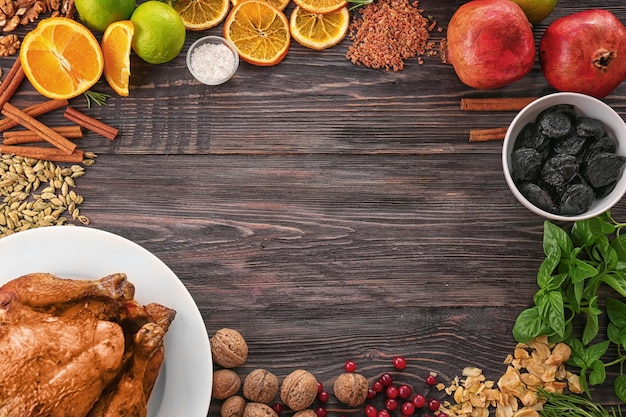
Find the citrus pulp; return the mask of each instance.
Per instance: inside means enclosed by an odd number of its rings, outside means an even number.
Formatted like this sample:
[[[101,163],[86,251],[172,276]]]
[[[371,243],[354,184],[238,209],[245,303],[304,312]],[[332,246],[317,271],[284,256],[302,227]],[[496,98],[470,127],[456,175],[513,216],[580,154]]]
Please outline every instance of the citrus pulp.
[[[254,65],[263,66],[269,66],[277,64],[287,55],[291,38],[289,28],[289,23],[284,13],[265,0],[248,0],[238,3],[230,12],[224,24],[223,31],[224,37],[229,40],[235,45],[241,59]]]
[[[344,39],[348,30],[350,16],[347,7],[343,7],[337,11],[324,14],[319,14],[308,12],[297,5],[292,12],[290,19],[290,28],[292,37],[299,43],[304,46],[316,50],[322,50],[336,45]]]
[[[108,25],[116,21],[129,19],[135,8],[135,0],[75,0],[75,6],[81,21],[90,28],[103,33]]]
[[[187,29],[194,30],[205,30],[216,26],[224,20],[228,13],[230,5],[230,0],[177,0],[173,5],[174,9],[179,13]]]
[[[75,97],[91,88],[101,77],[104,65],[103,54],[96,38],[88,28],[75,20],[63,17],[50,17],[40,21],[36,28],[29,32],[23,39],[20,50],[20,58],[23,69],[26,76],[36,90],[46,97],[53,99],[67,99]]]
[[[132,39],[134,32],[134,24],[129,20],[124,20],[110,24],[105,31],[102,38],[101,44],[104,60],[104,68],[103,72],[106,80],[112,89],[121,96],[129,96],[130,56]]]
[[[540,22],[549,16],[557,5],[557,0],[512,0],[520,6],[532,24],[536,24]]]
[[[277,8],[282,11],[284,11],[286,7],[287,7],[291,0],[266,0],[269,2]],[[232,5],[235,6],[240,2],[246,0],[231,0]]]
[[[130,19],[134,26],[135,32],[132,41],[132,49],[140,58],[149,63],[160,64],[173,60],[183,48],[186,36],[186,28],[180,15],[168,4],[155,0],[150,0],[139,5],[132,14]]]

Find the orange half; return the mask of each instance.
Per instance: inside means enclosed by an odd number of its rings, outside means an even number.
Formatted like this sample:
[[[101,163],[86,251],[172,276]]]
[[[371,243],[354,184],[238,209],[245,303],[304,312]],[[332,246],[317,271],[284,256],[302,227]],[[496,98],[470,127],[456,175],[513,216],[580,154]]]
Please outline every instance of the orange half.
[[[23,39],[20,50],[20,59],[26,76],[36,90],[46,97],[53,99],[70,99],[83,93],[93,86],[101,77],[104,66],[103,53],[97,40],[90,30],[75,20],[63,17],[50,17],[40,21],[36,28],[27,34]]]
[[[278,64],[287,54],[291,39],[288,20],[283,12],[265,0],[247,0],[239,3],[231,10],[224,24],[223,31],[224,37],[234,44],[242,60],[258,66],[269,66]]]
[[[336,45],[342,41],[345,37],[349,27],[350,17],[347,6],[336,11],[323,14],[312,13],[305,10],[297,5],[292,12],[290,19],[290,26],[291,36],[300,44],[311,49],[318,50],[322,50]]]
[[[111,88],[120,96],[129,96],[130,60],[132,38],[134,34],[134,25],[130,20],[116,21],[107,27],[102,37],[101,46],[104,58],[104,68],[103,72],[106,80]]]

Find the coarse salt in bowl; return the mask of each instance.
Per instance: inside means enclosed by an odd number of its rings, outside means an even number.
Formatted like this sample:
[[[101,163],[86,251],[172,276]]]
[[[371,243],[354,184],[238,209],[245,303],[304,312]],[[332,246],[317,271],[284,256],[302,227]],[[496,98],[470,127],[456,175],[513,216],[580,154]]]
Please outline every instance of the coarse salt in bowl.
[[[219,36],[206,36],[195,41],[190,47],[187,53],[186,60],[188,69],[195,78],[202,83],[208,85],[219,85],[229,80],[236,73],[239,63],[239,55],[233,43],[226,39]]]
[[[593,97],[579,93],[561,92],[542,97],[530,103],[518,113],[508,128],[503,144],[502,161],[505,178],[510,189],[519,202],[534,213],[548,219],[559,221],[577,221],[595,217],[612,208],[626,194],[626,177],[623,170],[612,191],[603,197],[595,199],[587,211],[577,215],[564,215],[548,212],[534,205],[521,193],[512,176],[512,165],[511,156],[514,150],[515,141],[522,130],[528,123],[536,121],[538,115],[544,110],[557,104],[568,104],[574,106],[578,116],[584,116],[596,119],[602,122],[608,136],[612,138],[617,144],[616,154],[626,158],[626,124],[620,115],[608,105],[602,101]]]

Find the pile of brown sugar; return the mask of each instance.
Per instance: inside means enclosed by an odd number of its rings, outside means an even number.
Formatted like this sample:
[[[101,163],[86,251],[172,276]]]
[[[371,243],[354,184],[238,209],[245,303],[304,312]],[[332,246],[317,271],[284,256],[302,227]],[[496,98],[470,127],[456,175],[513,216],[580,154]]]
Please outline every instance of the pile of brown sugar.
[[[435,29],[437,23],[428,19],[422,15],[422,10],[418,9],[418,1],[411,3],[407,0],[377,0],[361,8],[361,18],[353,20],[350,26],[349,37],[353,42],[347,53],[347,58],[355,64],[360,64],[371,68],[398,71],[404,69],[404,61],[415,56],[419,56],[418,63],[423,64],[421,57],[425,54],[432,55],[437,53],[434,47],[434,42],[429,42],[431,31]]]

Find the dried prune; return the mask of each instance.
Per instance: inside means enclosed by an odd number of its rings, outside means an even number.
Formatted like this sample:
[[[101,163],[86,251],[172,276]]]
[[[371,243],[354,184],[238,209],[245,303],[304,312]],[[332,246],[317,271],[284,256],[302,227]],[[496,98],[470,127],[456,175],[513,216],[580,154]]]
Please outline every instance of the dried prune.
[[[608,185],[615,181],[620,177],[624,163],[624,158],[613,153],[605,152],[600,152],[591,155],[586,161],[584,168],[584,175],[588,182],[595,188],[603,187]]]
[[[555,212],[555,207],[554,202],[551,195],[548,191],[536,184],[532,183],[524,183],[520,185],[520,192],[534,205],[543,210],[551,212]]]
[[[595,198],[595,192],[589,185],[583,182],[574,184],[568,187],[561,198],[560,205],[560,214],[565,215],[575,215],[583,213],[589,209]]]
[[[605,130],[603,124],[597,119],[581,116],[576,119],[576,131],[577,135],[586,138],[591,137],[597,139],[602,138],[605,134]]]
[[[574,119],[575,121],[575,110],[573,106],[567,105],[557,105],[549,108],[540,113],[537,118],[537,122],[540,132],[551,138],[557,139],[565,137],[571,134],[575,128]]]
[[[608,136],[605,135],[596,141],[591,141],[588,149],[587,150],[587,157],[597,153],[603,152],[614,153],[616,152],[617,146],[614,140]]]
[[[554,187],[561,187],[570,182],[578,172],[579,166],[575,157],[571,155],[563,154],[557,154],[545,162],[545,163],[541,171],[541,177],[546,183]]]
[[[555,153],[560,154],[566,154],[576,156],[580,155],[583,151],[587,145],[588,139],[575,134],[558,140],[557,139],[554,143],[553,149]]]
[[[522,148],[513,152],[511,160],[512,164],[512,174],[515,182],[531,181],[538,177],[543,164],[543,157],[537,150],[530,148]]]
[[[538,152],[543,153],[544,150],[548,149],[550,142],[549,138],[545,135],[540,133],[536,124],[534,123],[527,123],[522,129],[516,138],[514,149],[527,148],[532,148],[537,150]]]

